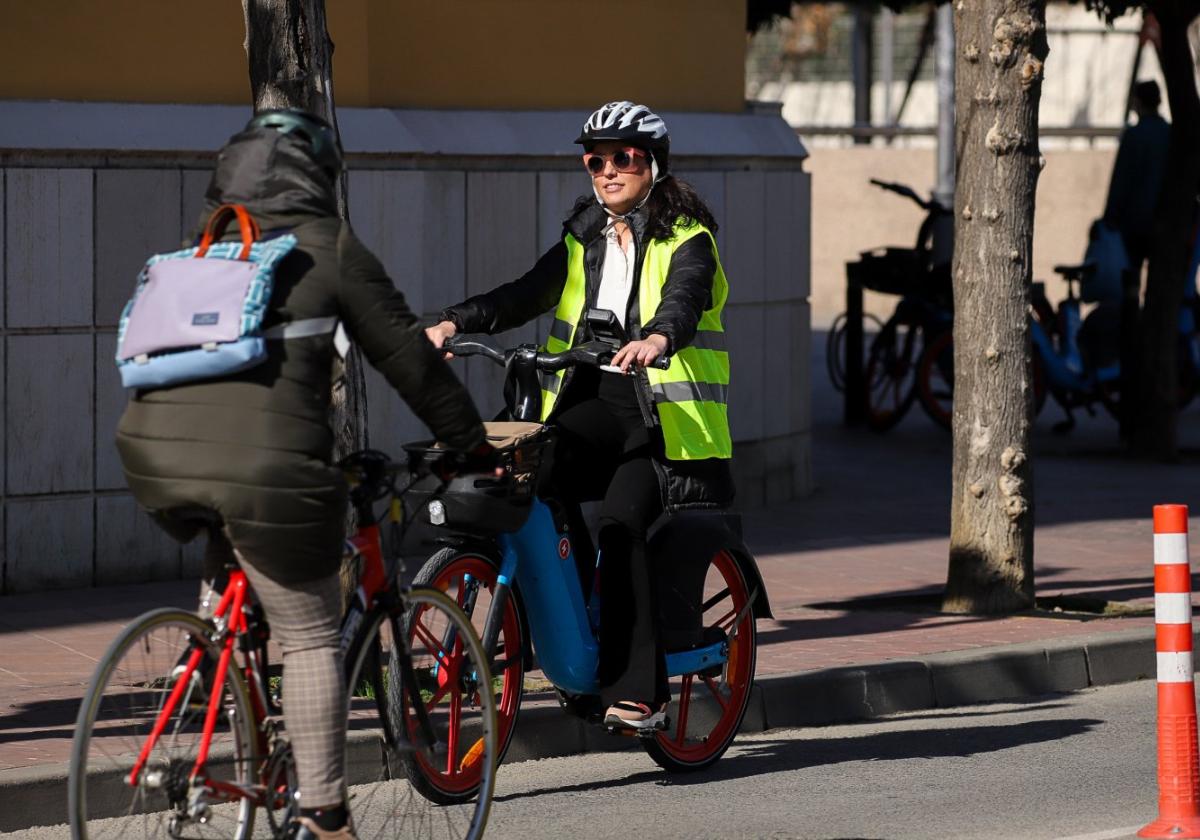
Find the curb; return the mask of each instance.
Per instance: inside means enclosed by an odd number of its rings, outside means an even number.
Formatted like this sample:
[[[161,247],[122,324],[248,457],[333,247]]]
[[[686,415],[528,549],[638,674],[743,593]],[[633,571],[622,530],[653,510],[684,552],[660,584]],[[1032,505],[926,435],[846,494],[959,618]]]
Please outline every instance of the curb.
[[[1144,629],[1093,634],[1047,643],[1029,643],[935,654],[911,660],[896,660],[757,678],[741,731],[758,732],[776,728],[830,725],[870,719],[897,713],[1027,698],[1151,678],[1155,673],[1155,629]],[[615,737],[564,713],[553,703],[540,703],[523,707],[505,763],[633,748],[637,739]],[[0,771],[0,833],[66,821],[66,762]],[[350,775],[372,764],[373,744],[350,741],[347,767]]]

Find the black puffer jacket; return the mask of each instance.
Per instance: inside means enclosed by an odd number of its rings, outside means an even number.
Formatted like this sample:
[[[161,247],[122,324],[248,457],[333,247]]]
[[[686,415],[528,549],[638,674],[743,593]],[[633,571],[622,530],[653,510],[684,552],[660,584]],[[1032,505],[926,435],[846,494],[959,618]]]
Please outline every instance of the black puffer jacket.
[[[625,322],[630,339],[658,333],[668,338],[668,354],[677,352],[692,343],[701,316],[710,305],[716,265],[715,247],[708,236],[696,236],[681,245],[673,254],[658,309],[646,324],[641,323],[638,288],[645,252],[647,219],[644,209],[627,216],[635,247],[634,280]],[[556,308],[565,286],[568,272],[568,252],[561,239],[522,277],[442,311],[440,318],[453,322],[460,332],[492,334],[512,329]],[[727,459],[676,461],[660,458],[655,461],[667,510],[727,507],[735,493]],[[563,229],[583,245],[586,286],[585,309],[595,307],[607,244],[603,232],[609,220],[603,208],[590,196],[579,198]],[[658,425],[652,393],[644,370],[637,371],[639,398],[648,427]],[[566,404],[565,394],[572,381],[572,369],[567,368],[556,405]],[[579,323],[577,343],[588,339],[586,322]]]
[[[268,342],[269,358],[261,365],[229,378],[134,393],[118,426],[117,443],[127,479],[138,501],[178,538],[191,539],[198,527],[180,513],[197,507],[218,512],[237,547],[273,578],[286,582],[324,577],[337,569],[341,555],[346,489],[341,472],[330,466],[334,439],[328,421],[334,348],[331,335]],[[427,339],[419,323],[379,263],[337,215],[331,182],[311,160],[298,140],[268,129],[238,134],[222,152],[208,192],[204,220],[219,203],[243,203],[265,232],[291,230],[299,244],[279,265],[265,325],[338,315],[353,341],[439,439],[458,449],[471,450],[485,439],[480,418],[466,390]]]

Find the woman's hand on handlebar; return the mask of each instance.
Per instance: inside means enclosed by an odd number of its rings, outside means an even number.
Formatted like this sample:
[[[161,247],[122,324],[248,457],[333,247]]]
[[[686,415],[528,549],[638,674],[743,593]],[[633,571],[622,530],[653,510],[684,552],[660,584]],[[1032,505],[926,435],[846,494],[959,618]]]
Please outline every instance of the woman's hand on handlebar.
[[[447,339],[452,337],[457,334],[457,329],[454,323],[447,319],[425,329],[425,332],[427,337],[434,347],[440,350],[442,349]],[[448,359],[453,357],[453,353],[445,352],[443,357]]]
[[[669,343],[666,337],[657,333],[651,333],[643,339],[628,342],[613,357],[611,364],[620,368],[623,372],[627,372],[630,365],[635,363],[640,366],[647,367],[653,364],[658,358],[666,353]]]

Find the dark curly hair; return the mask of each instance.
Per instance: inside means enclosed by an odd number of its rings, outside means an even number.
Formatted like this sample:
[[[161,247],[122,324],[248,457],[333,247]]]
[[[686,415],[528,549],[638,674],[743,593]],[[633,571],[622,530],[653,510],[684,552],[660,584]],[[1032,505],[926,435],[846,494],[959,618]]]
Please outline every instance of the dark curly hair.
[[[654,239],[664,240],[672,237],[676,222],[681,220],[684,224],[699,223],[715,234],[718,228],[718,224],[704,201],[690,185],[669,174],[655,185],[645,206],[648,215],[647,234]]]

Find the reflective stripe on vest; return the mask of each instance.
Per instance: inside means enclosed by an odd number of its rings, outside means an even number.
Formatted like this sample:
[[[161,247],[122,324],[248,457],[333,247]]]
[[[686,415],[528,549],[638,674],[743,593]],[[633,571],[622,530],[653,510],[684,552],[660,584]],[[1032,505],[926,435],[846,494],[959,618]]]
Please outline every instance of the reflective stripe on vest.
[[[729,458],[733,454],[727,418],[727,392],[730,379],[729,362],[721,316],[728,293],[727,280],[718,258],[713,282],[711,307],[702,314],[693,343],[672,355],[671,367],[666,372],[653,367],[646,370],[655,406],[663,430],[667,458],[674,460]],[[545,348],[551,352],[559,352],[572,346],[585,303],[586,289],[583,245],[567,233],[568,266],[567,277]],[[639,284],[639,304],[642,323],[650,321],[659,306],[674,250],[696,235],[707,235],[717,250],[711,232],[701,225],[676,226],[676,235],[669,240],[651,240],[647,247]],[[552,413],[564,372],[543,377],[543,422]]]

